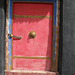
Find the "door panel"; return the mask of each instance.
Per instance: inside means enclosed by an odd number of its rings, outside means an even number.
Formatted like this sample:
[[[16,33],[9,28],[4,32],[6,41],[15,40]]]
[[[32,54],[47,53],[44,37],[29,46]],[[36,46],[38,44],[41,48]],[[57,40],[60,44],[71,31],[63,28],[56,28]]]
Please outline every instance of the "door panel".
[[[51,63],[49,62],[52,62],[48,59],[15,59],[13,60],[14,66],[13,68],[17,70],[48,70],[49,72],[50,68]]]
[[[47,4],[46,2],[46,4],[42,3],[32,3],[18,2],[14,2],[13,5],[13,35],[20,36],[22,36],[22,39],[17,39],[13,38],[13,69],[24,70],[50,70],[51,68],[51,64],[52,48],[52,37],[53,33],[52,35],[53,17],[53,4],[51,3]],[[29,37],[29,35],[31,31],[35,31],[36,35],[36,37],[34,39]]]

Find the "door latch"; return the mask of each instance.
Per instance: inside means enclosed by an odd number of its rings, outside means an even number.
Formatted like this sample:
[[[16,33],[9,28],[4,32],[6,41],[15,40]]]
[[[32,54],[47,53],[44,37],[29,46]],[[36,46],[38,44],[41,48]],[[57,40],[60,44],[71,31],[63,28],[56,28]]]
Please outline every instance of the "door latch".
[[[8,34],[9,37],[13,38],[13,37],[17,39],[21,39],[23,37],[21,36],[15,36],[12,34]]]

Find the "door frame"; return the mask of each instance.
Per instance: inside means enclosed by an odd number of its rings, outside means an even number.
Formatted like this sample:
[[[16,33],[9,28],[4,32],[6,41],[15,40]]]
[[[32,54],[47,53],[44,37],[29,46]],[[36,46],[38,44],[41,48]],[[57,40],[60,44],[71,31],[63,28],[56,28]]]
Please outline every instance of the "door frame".
[[[53,3],[54,5],[54,11],[53,15],[54,13],[53,20],[53,38],[52,51],[51,65],[51,71],[54,72],[54,71],[57,72],[58,70],[58,52],[59,48],[58,50],[59,46],[59,21],[60,9],[59,11],[60,7],[60,0],[41,0],[43,1],[37,0],[7,0],[7,10],[6,15],[7,13],[6,20],[6,70],[12,70],[12,64],[13,66],[12,59],[12,42],[10,42],[14,39],[10,38],[12,39],[9,39],[8,34],[11,33],[12,35],[12,25],[13,19],[12,21],[13,16],[12,18],[13,10],[13,2],[20,2],[33,3]]]

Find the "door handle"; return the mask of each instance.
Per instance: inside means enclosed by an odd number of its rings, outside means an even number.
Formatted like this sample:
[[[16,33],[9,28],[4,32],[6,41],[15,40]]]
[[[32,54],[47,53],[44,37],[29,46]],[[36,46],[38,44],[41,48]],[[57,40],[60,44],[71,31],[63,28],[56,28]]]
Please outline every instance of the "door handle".
[[[31,31],[29,34],[30,39],[31,38],[35,38],[36,36],[36,32],[35,31]]]
[[[23,38],[21,37],[23,36],[15,36],[12,34],[8,34],[8,36],[12,38],[13,37],[19,39]]]

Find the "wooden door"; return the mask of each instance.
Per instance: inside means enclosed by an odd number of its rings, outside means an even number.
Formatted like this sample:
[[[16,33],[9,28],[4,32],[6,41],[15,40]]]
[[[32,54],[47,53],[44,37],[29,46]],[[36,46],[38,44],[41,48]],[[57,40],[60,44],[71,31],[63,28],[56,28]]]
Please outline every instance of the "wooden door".
[[[22,36],[22,38],[21,39],[17,39],[13,38],[13,69],[16,70],[49,70],[47,71],[51,70],[51,64],[52,48],[52,37],[53,21],[53,4],[51,3],[49,4],[45,3],[47,4],[43,3],[32,3],[18,2],[14,2],[13,5],[13,35],[18,36]],[[36,35],[35,38],[30,37],[30,33],[32,32],[35,32]]]
[[[19,70],[20,71],[31,71],[29,70],[36,71],[43,71],[44,73],[42,75],[45,73],[47,74],[46,71],[48,72],[49,70],[49,75],[56,75],[57,73],[53,73],[56,72],[58,71],[58,58],[59,36],[59,10],[58,12],[59,6],[59,1],[57,0],[7,0],[7,16],[6,20],[7,24],[6,29],[6,68],[7,74],[5,75],[13,75],[13,70],[14,72]],[[23,75],[27,75],[27,72],[26,74]],[[28,74],[31,75],[31,74],[32,73]],[[17,75],[18,71],[16,74]],[[39,73],[37,74],[39,75]]]

